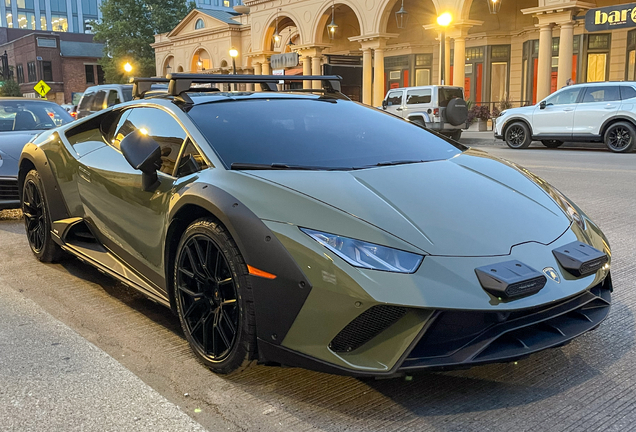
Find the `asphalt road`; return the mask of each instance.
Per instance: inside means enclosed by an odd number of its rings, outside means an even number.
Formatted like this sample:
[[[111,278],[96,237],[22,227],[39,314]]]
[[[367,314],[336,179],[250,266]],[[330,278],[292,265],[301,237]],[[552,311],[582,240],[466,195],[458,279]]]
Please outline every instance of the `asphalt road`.
[[[94,410],[79,417],[77,430],[126,430],[105,422],[114,410],[162,430],[186,430],[169,422],[182,421],[187,427],[196,428],[178,415],[183,412],[210,431],[522,431],[633,430],[636,419],[636,349],[634,337],[636,301],[636,154],[618,155],[601,150],[543,149],[512,150],[499,147],[483,147],[490,152],[526,166],[576,201],[605,231],[613,250],[614,303],[608,319],[595,331],[581,337],[565,347],[541,352],[517,363],[482,366],[463,371],[418,374],[409,381],[402,379],[365,381],[296,369],[258,366],[236,377],[215,376],[196,361],[182,336],[177,319],[164,309],[73,258],[55,266],[38,263],[28,249],[21,222],[0,211],[0,293],[4,307],[0,306],[0,430],[72,430],[55,424],[26,422],[30,406],[4,406],[14,400],[34,401],[20,396],[30,384],[20,380],[23,374],[36,377],[41,390],[54,392],[57,401],[46,401],[48,395],[42,393],[40,403],[53,419],[58,411],[74,419],[78,410]],[[92,365],[95,377],[90,376],[91,364],[80,363],[83,374],[75,374],[72,381],[61,378],[65,365],[53,367],[49,360],[55,356],[72,357],[75,344],[86,344],[99,360]],[[49,330],[54,324],[68,341],[67,350],[51,345],[60,338]],[[140,405],[140,410],[125,409],[111,394]],[[79,385],[83,379],[98,381],[90,386]],[[20,331],[22,321],[28,322],[29,332]],[[110,386],[110,394],[98,390]],[[92,398],[105,403],[86,402]]]

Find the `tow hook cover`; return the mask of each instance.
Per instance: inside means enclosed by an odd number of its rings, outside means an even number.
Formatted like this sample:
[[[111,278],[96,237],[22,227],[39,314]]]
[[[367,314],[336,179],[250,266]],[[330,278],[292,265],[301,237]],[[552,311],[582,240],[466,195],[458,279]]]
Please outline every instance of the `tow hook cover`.
[[[497,297],[507,298],[506,299],[533,294],[541,290],[545,286],[547,279],[542,273],[516,260],[512,260],[475,268],[475,272],[484,290]]]
[[[608,256],[603,252],[589,245],[576,241],[553,250],[553,254],[561,266],[574,276],[586,276],[596,272],[608,262]]]

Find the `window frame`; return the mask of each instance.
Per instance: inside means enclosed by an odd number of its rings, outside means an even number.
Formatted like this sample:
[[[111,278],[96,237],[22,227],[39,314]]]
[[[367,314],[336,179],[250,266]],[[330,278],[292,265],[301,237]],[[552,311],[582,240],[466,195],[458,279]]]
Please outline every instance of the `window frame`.
[[[589,86],[585,87],[583,93],[579,95],[578,103],[582,104],[597,103],[606,103],[619,102],[623,99],[621,99],[620,85],[606,84],[608,85],[596,86]],[[585,101],[585,97],[589,94],[599,90],[608,88],[609,87],[615,88],[618,95],[618,99],[613,100],[589,101]]]

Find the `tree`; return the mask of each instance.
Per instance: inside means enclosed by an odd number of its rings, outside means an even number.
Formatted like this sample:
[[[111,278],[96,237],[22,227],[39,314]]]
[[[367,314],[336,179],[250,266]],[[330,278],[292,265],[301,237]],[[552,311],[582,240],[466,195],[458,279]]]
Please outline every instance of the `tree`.
[[[103,42],[105,46],[104,55],[100,62],[104,70],[106,82],[125,82],[127,78],[122,66],[128,61],[133,67],[132,76],[155,76],[155,64],[154,51],[149,45],[154,42],[154,35],[172,30],[187,14],[194,7],[194,3],[183,0],[106,0],[101,4],[102,22],[94,23],[95,35],[95,40]]]
[[[0,87],[0,96],[8,97],[11,96],[16,96],[20,97],[22,95],[19,84],[13,79],[10,79],[2,82],[2,87]]]

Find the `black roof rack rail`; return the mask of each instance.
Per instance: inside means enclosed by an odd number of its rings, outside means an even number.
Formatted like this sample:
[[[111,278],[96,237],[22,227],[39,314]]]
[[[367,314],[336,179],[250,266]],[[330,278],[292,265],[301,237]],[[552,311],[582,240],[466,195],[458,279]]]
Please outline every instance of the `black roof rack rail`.
[[[161,77],[152,77],[148,78],[142,77],[134,77],[130,78],[129,82],[133,84],[133,99],[139,99],[143,98],[146,93],[151,90],[152,84],[161,83],[168,83],[171,81],[169,79]]]
[[[313,76],[307,76],[297,75],[293,76],[277,75],[233,75],[199,74],[170,73],[165,78],[170,81],[169,85],[168,94],[176,96],[191,89],[191,83],[250,83],[261,84],[263,90],[270,91],[277,91],[277,84],[281,81],[321,81],[323,89],[329,93],[341,93],[341,77],[337,75]]]

